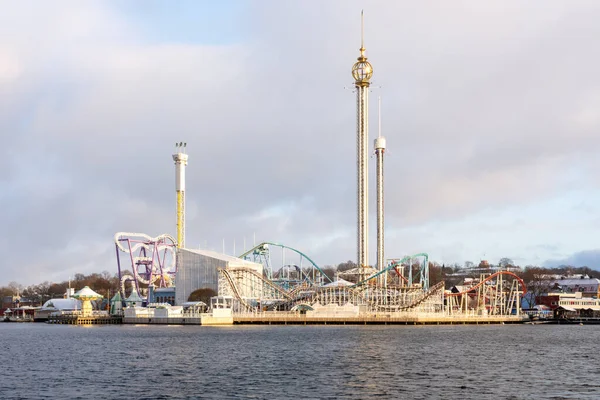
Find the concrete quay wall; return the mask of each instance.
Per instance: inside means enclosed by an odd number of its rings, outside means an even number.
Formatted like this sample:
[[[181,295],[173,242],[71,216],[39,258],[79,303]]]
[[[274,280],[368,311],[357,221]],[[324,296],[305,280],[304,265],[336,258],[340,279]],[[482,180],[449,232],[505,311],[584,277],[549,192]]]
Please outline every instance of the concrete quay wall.
[[[204,315],[196,317],[123,317],[123,324],[147,324],[170,325],[233,325],[234,321],[232,316],[226,317],[217,317],[210,315]]]
[[[404,315],[400,314],[396,315],[372,315],[342,316],[327,316],[329,315],[318,316],[296,315],[284,313],[277,313],[271,314],[264,313],[253,315],[234,315],[234,324],[340,324],[344,325],[349,324],[371,324],[390,325],[394,324],[405,325],[438,325],[469,324],[514,324],[523,323],[529,321],[528,316],[504,316],[440,315],[416,315],[412,314]]]
[[[83,325],[116,324],[121,324],[123,318],[115,316],[88,316],[86,317],[74,315],[63,315],[59,316],[51,316],[45,321],[50,324]]]
[[[170,325],[201,325],[201,317],[123,317],[123,324],[147,324]]]
[[[517,324],[529,321],[528,316],[485,316],[463,315],[415,314],[403,314],[399,313],[395,315],[383,314],[384,315],[375,314],[350,316],[328,315],[311,315],[282,312],[267,312],[254,314],[239,314],[231,316],[213,316],[209,314],[193,317],[123,317],[123,324],[204,325],[260,324],[272,325],[277,324],[285,324],[307,325],[311,324],[366,325],[370,324],[389,325],[433,325],[496,324]]]

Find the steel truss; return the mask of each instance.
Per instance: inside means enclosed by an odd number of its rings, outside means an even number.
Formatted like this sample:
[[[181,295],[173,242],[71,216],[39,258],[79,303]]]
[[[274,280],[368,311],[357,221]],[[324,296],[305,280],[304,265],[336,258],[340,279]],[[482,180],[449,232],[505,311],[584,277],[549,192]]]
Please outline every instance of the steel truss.
[[[335,304],[341,306],[349,304],[363,307],[364,311],[370,312],[387,311],[400,311],[441,312],[443,304],[443,293],[444,283],[440,282],[427,291],[415,288],[386,288],[366,285],[358,286],[300,286],[288,292],[251,269],[238,267],[219,270],[219,296],[233,298],[237,304],[234,308],[238,311],[255,312],[263,310],[290,310],[300,305],[310,306]]]
[[[254,311],[262,309],[275,303],[281,303],[289,301],[293,298],[285,290],[264,277],[252,269],[243,267],[234,267],[236,268],[219,269],[219,283],[218,281],[219,296],[228,297],[232,297],[238,301],[242,309],[246,311]]]
[[[520,315],[520,298],[526,294],[526,286],[522,279],[515,274],[509,271],[500,271],[490,275],[481,275],[479,283],[461,292],[455,293],[446,293],[446,307],[449,314],[458,314],[471,312],[475,312],[479,314],[496,315]]]

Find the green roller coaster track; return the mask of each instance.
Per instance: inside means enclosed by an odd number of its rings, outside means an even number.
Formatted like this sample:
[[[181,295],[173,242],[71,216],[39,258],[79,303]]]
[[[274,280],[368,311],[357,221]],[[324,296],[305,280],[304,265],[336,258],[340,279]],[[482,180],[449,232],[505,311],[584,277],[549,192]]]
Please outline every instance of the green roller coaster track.
[[[288,246],[279,243],[271,242],[262,242],[251,249],[245,252],[238,257],[246,260],[249,255],[253,255],[257,256],[264,255],[268,252],[268,247],[265,248],[265,245],[270,245],[278,247],[292,251],[298,254],[309,262],[328,282],[332,282],[331,280],[323,271],[312,259],[302,252],[298,250]]]
[[[388,266],[384,269],[355,284],[351,287],[356,287],[365,284],[369,281],[378,277],[397,267],[401,264],[409,261],[415,258],[420,257],[424,257],[424,261],[420,269],[420,283],[422,287],[425,291],[429,289],[429,268],[428,253],[418,253],[411,256],[407,256],[401,259],[392,259],[388,261]]]

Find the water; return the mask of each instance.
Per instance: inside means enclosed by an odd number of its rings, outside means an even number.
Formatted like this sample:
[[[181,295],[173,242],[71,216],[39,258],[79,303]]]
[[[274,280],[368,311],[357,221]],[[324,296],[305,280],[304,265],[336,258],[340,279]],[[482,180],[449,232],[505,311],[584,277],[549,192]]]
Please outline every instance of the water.
[[[39,324],[0,323],[1,349],[0,399],[7,399],[181,399],[196,398],[219,399],[359,399],[375,398],[420,399],[600,399],[600,385],[596,346],[600,339],[600,326],[511,325],[487,326],[248,326],[211,327],[189,326],[66,326]]]

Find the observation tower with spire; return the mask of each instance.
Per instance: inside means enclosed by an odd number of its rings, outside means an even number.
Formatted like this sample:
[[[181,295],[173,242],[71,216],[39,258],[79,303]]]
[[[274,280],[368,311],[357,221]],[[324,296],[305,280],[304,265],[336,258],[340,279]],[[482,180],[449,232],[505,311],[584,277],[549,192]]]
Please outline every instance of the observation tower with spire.
[[[372,66],[367,60],[365,55],[364,38],[364,13],[361,11],[361,43],[360,54],[352,69],[352,75],[355,81],[357,105],[357,262],[359,268],[363,268],[368,267],[368,162],[369,157],[368,146],[368,92],[373,72]]]

